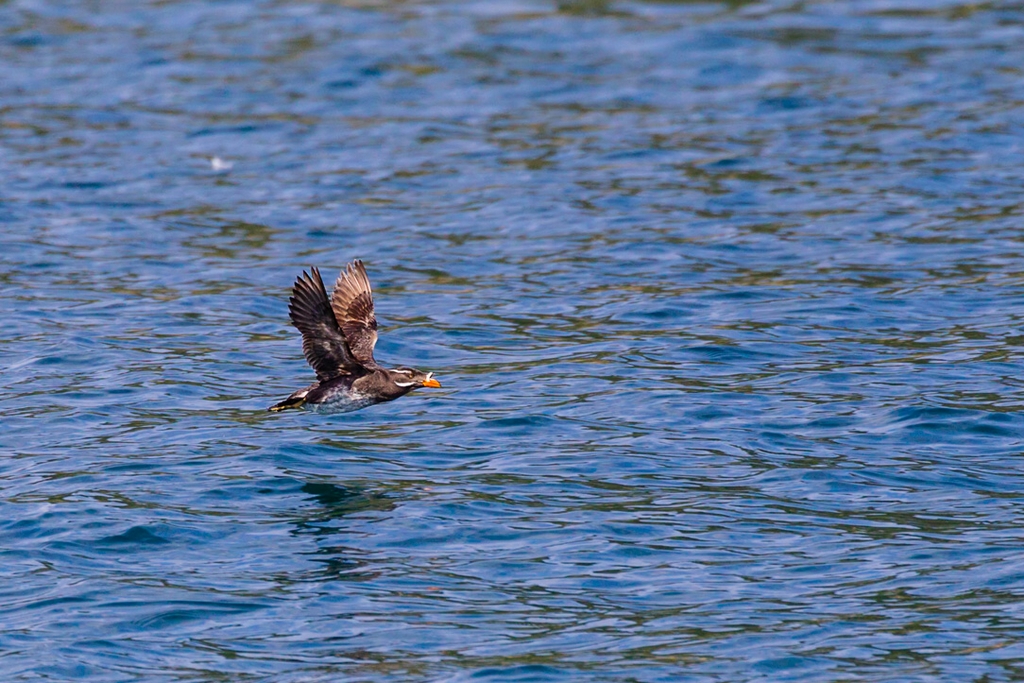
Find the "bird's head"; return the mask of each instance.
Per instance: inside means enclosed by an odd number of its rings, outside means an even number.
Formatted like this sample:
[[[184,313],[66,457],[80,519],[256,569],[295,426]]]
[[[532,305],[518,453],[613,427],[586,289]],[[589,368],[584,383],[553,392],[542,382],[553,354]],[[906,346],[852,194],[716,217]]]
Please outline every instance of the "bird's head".
[[[406,389],[411,390],[421,387],[440,388],[441,384],[436,380],[432,378],[433,373],[429,372],[425,373],[412,368],[402,367],[393,369],[387,371],[393,382],[398,386]]]

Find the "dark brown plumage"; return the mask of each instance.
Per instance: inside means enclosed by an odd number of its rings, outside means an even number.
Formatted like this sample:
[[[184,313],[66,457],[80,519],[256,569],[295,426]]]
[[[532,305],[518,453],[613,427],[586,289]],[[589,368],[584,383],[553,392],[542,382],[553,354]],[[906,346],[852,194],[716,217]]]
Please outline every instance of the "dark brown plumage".
[[[338,412],[344,412],[395,399],[419,387],[441,387],[431,374],[408,368],[385,369],[378,365],[373,356],[373,350],[377,340],[377,322],[375,317],[371,286],[362,262],[357,260],[345,267],[339,276],[329,300],[319,270],[314,267],[309,275],[305,271],[296,280],[289,303],[289,314],[294,325],[302,333],[304,357],[317,374],[317,381],[268,409],[274,411],[307,406]]]
[[[373,349],[377,341],[377,327],[370,283],[361,260],[357,260],[347,266],[345,271],[338,277],[331,299],[332,310],[353,358],[365,368],[379,368],[373,357]]]

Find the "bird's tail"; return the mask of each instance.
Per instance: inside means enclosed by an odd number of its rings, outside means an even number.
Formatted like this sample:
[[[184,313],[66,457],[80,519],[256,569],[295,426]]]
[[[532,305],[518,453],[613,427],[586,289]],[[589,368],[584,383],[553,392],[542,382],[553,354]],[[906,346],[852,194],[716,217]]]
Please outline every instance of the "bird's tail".
[[[303,389],[293,393],[289,397],[278,403],[268,408],[268,411],[277,412],[289,409],[299,409],[304,405],[306,396],[309,390]]]

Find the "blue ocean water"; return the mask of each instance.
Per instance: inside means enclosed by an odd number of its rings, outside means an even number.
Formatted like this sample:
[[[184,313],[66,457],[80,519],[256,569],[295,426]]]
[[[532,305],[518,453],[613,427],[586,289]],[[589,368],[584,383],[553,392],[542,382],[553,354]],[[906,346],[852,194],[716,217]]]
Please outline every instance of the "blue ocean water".
[[[117,682],[538,681],[1010,681],[1024,678],[1024,330],[1024,5],[1017,2],[524,2],[54,2],[17,0],[0,5],[0,382],[0,680]],[[291,281],[312,264],[332,274],[352,258],[363,258],[376,288],[380,362],[434,371],[445,387],[347,415],[269,414],[264,409],[312,379],[286,311]]]

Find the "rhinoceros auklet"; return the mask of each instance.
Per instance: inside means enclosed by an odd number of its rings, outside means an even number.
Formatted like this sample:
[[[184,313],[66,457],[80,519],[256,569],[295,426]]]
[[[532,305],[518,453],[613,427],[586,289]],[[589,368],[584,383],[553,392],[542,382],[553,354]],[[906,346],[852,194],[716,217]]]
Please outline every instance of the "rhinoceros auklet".
[[[356,259],[340,273],[329,300],[319,270],[314,267],[309,275],[304,271],[296,280],[289,303],[289,313],[293,324],[302,333],[304,357],[317,374],[317,381],[269,408],[274,411],[306,407],[325,412],[347,412],[401,397],[419,387],[440,388],[441,384],[428,373],[405,367],[386,369],[376,363],[372,353],[378,337],[371,286],[362,262]]]

